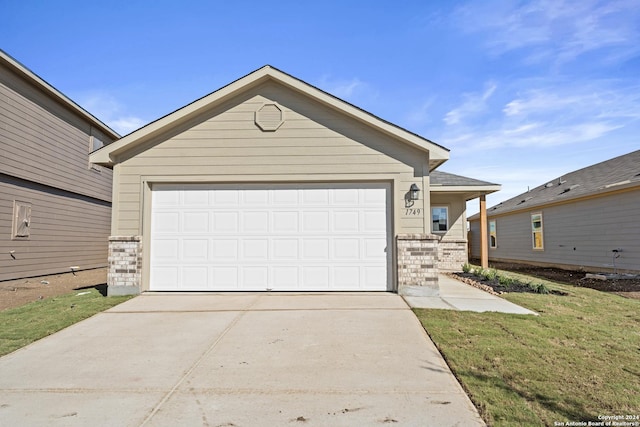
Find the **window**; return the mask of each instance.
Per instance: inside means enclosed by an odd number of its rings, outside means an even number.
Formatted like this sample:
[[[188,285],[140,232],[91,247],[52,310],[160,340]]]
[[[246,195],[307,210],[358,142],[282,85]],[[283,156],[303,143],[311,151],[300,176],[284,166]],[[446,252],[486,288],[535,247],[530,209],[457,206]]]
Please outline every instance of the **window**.
[[[494,220],[490,220],[489,223],[489,244],[490,248],[497,248],[497,242],[496,225],[496,221]]]
[[[26,202],[14,201],[12,234],[12,239],[17,240],[24,240],[29,239],[30,235],[31,217],[31,204]]]
[[[448,207],[432,207],[431,212],[432,210],[432,232],[437,233],[442,232],[446,232],[448,229]]]
[[[532,233],[532,239],[533,249],[543,249],[543,219],[541,213],[535,213],[531,215]]]
[[[90,152],[96,151],[97,150],[101,148],[105,145],[103,141],[97,137],[95,136],[91,136],[90,139]]]
[[[89,137],[89,154],[101,148],[105,145],[101,138],[94,135]],[[88,169],[94,172],[100,173],[102,172],[101,168],[94,164],[88,161]]]

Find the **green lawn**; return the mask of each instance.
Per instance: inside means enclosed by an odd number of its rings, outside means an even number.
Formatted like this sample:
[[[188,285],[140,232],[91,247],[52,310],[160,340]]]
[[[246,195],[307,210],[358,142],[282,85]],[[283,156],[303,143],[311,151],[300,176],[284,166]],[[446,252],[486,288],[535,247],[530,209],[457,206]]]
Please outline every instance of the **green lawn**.
[[[516,425],[520,426],[553,425],[557,422],[598,420],[598,415],[640,415],[640,301],[588,289],[561,285],[535,278],[552,289],[568,292],[567,296],[519,293],[502,295],[505,299],[540,313],[540,316],[463,312],[443,310],[419,309],[414,310],[425,328],[472,399],[487,424],[498,426]]]
[[[114,306],[130,298],[131,297],[104,297],[95,289],[89,289],[30,303],[23,306],[0,311],[0,356],[10,353],[37,340],[54,333],[75,323]]]

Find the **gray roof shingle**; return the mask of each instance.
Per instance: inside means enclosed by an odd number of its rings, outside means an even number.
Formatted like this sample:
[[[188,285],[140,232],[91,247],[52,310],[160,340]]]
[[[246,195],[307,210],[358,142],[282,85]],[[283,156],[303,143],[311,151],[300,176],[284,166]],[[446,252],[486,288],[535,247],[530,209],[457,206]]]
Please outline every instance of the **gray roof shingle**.
[[[487,209],[487,213],[489,216],[527,208],[537,207],[548,204],[581,197],[596,193],[605,191],[609,189],[613,190],[617,187],[636,183],[640,187],[640,150],[638,150],[564,175]]]
[[[489,186],[500,185],[498,184],[492,183],[462,176],[440,171],[432,171],[430,174],[430,185],[451,186]]]

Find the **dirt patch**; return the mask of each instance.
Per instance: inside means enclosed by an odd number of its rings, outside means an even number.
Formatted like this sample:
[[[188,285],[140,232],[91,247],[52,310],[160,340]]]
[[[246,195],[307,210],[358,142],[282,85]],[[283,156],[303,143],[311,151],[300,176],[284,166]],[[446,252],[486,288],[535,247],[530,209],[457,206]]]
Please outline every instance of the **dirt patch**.
[[[107,268],[97,269],[79,271],[75,273],[66,273],[5,281],[0,281],[0,310],[16,307],[45,298],[69,293],[75,290],[90,288],[97,288],[102,293],[106,295]]]
[[[514,263],[491,262],[489,266],[502,270],[515,272],[574,286],[592,288],[600,291],[614,293],[629,298],[640,299],[640,278],[628,279],[613,279],[603,280],[587,278],[585,277],[587,273],[583,271],[534,266]]]

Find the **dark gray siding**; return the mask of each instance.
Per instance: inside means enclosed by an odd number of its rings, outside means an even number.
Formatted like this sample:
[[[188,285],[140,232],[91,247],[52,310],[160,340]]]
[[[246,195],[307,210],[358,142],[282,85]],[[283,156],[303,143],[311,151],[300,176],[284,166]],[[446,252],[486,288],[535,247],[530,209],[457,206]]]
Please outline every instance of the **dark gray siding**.
[[[0,60],[0,280],[5,280],[68,271],[72,265],[84,269],[107,265],[107,242],[110,226],[112,170],[97,166],[89,167],[90,136],[95,136],[107,144],[113,141],[98,130],[102,127],[43,89],[27,75],[16,71]],[[32,204],[30,239],[12,239],[13,206],[15,201]]]
[[[69,271],[71,266],[78,266],[82,269],[101,267],[107,265],[107,242],[109,234],[111,209],[109,203],[32,183],[0,174],[0,252],[0,280],[4,280]],[[14,200],[30,203],[32,207],[31,213],[30,236],[29,240],[11,240],[13,204]],[[10,256],[12,250],[15,257]]]
[[[57,188],[111,202],[112,170],[101,167],[89,168],[88,157],[90,145],[90,137],[93,133],[107,144],[113,141],[101,134],[86,120],[47,96],[41,91],[19,76],[11,72],[0,63],[0,172],[9,175]]]
[[[584,267],[590,269],[613,269],[613,249],[622,249],[620,257],[615,260],[616,269],[640,271],[640,189],[548,207],[491,218],[496,220],[498,248],[489,250],[489,259],[519,260],[540,263]],[[543,212],[544,250],[532,250],[530,214],[534,212]],[[472,243],[472,255],[479,258],[479,221],[473,221],[471,225]]]

